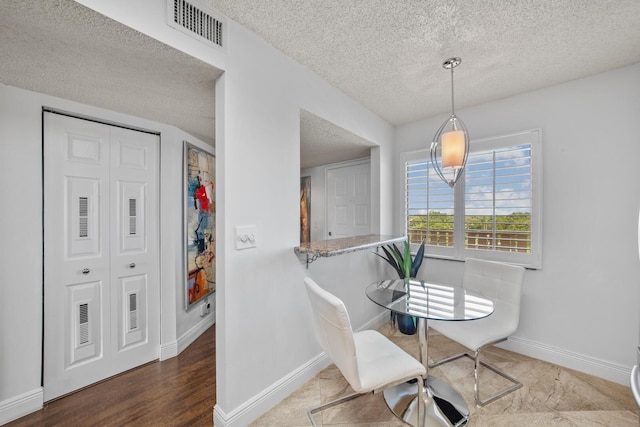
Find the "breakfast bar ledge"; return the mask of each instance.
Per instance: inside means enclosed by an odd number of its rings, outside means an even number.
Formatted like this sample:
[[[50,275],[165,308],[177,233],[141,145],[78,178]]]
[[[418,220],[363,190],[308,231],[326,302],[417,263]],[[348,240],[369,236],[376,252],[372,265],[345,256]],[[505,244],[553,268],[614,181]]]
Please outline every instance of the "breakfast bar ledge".
[[[342,254],[376,247],[401,242],[406,240],[406,236],[395,237],[387,235],[371,234],[367,235],[355,236],[318,241],[313,241],[306,243],[301,243],[300,246],[294,248],[295,254],[306,254],[306,264],[308,269],[309,264],[321,257],[328,257]]]

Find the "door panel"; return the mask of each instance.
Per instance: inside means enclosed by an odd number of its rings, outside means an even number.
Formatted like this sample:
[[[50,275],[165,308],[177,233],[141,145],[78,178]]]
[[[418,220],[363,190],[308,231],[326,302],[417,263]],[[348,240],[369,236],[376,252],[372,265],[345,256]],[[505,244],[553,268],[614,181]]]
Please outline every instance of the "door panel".
[[[354,205],[354,226],[356,229],[363,228],[369,229],[369,222],[370,210],[368,205]]]
[[[44,397],[47,401],[157,358],[159,353],[158,207],[157,162],[158,136],[46,112],[44,123],[44,237],[45,293],[44,340]]]
[[[119,351],[131,346],[147,342],[148,333],[147,326],[148,321],[147,316],[147,276],[144,274],[122,278],[119,282],[119,326],[120,332]]]
[[[103,357],[102,351],[103,347],[103,329],[101,323],[102,300],[101,296],[102,284],[98,281],[67,286],[68,297],[66,309],[69,325],[64,329],[72,331],[71,345],[67,347],[69,351],[66,363],[70,369]]]
[[[328,169],[327,174],[327,222],[329,239],[370,234],[370,165],[367,163],[350,166]]]
[[[68,211],[66,215],[65,229],[67,234],[64,240],[66,248],[67,260],[90,256],[99,257],[101,252],[100,231],[100,179],[94,178],[65,177],[65,187],[66,191],[65,198]]]
[[[119,249],[120,254],[140,252],[145,252],[146,235],[145,206],[146,202],[144,182],[119,182],[118,194],[119,218],[118,216],[119,233],[118,240],[120,244]]]

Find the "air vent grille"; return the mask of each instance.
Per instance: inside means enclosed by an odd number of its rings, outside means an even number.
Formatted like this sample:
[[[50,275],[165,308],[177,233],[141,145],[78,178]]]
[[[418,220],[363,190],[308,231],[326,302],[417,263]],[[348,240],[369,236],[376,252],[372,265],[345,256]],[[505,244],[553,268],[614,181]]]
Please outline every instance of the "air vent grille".
[[[134,330],[138,328],[137,321],[137,293],[133,293],[129,295],[129,330]]]
[[[85,344],[89,342],[89,322],[88,307],[88,303],[84,303],[79,305],[79,344]]]
[[[173,24],[181,27],[193,33],[214,44],[223,47],[223,42],[222,38],[223,32],[223,23],[201,9],[184,0],[173,0]]]
[[[137,233],[137,200],[135,199],[129,199],[129,235],[136,235]]]
[[[88,237],[88,197],[79,197],[79,210],[78,214],[79,224],[79,237],[82,238]]]

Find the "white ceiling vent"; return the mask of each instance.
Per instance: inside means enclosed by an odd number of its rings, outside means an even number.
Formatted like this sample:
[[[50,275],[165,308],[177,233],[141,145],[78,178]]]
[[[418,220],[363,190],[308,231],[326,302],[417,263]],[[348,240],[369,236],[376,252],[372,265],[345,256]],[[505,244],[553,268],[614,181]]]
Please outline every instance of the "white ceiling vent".
[[[168,0],[168,22],[170,26],[203,42],[219,47],[223,47],[223,37],[226,26],[223,19],[214,15],[210,10],[193,0],[188,1],[184,0]]]

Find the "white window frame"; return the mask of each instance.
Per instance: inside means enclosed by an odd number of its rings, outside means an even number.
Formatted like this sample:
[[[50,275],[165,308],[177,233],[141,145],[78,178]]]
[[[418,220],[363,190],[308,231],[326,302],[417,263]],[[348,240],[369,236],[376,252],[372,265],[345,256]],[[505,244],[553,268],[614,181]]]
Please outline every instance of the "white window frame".
[[[505,262],[522,265],[528,268],[537,269],[542,268],[542,156],[541,129],[533,129],[525,131],[470,141],[470,153],[514,146],[529,144],[531,148],[532,200],[531,223],[531,253],[524,253],[477,249],[468,249],[464,247],[465,234],[464,230],[465,194],[465,175],[456,183],[454,191],[454,247],[430,246],[425,246],[425,257],[460,260],[470,257]],[[429,159],[429,148],[416,151],[401,153],[400,158],[401,189],[399,193],[403,195],[403,202],[399,204],[401,210],[400,214],[402,231],[408,235],[407,213],[406,162]],[[413,251],[417,250],[417,245],[414,245]]]

